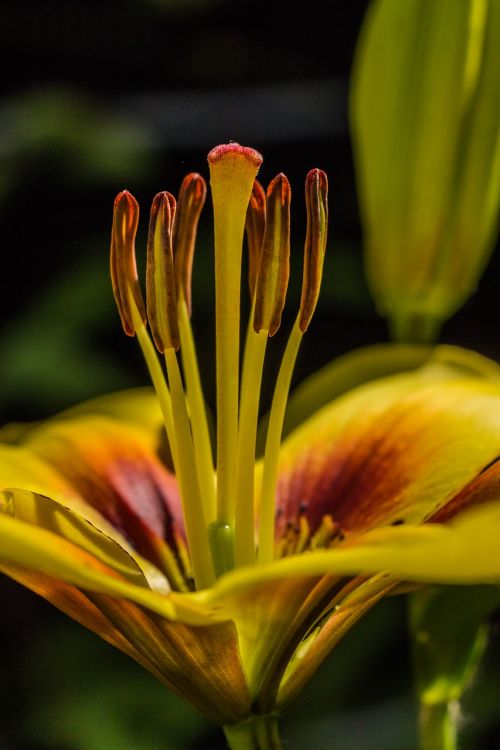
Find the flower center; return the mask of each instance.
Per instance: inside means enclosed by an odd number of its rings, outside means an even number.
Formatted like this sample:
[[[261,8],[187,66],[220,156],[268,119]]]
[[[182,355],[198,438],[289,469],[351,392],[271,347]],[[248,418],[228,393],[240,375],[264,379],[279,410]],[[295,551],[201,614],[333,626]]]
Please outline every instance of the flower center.
[[[199,174],[189,174],[183,181],[177,202],[169,192],[159,193],[152,202],[147,248],[146,303],[141,292],[135,260],[135,242],[139,213],[138,204],[128,191],[121,192],[115,200],[111,248],[111,272],[114,294],[125,332],[138,339],[159,401],[181,494],[187,542],[197,589],[210,586],[216,577],[236,566],[270,561],[283,550],[275,543],[275,498],[282,427],[293,370],[302,336],[309,324],[318,299],[327,234],[327,175],[314,168],[306,177],[307,230],[305,244],[302,294],[299,312],[286,346],[273,395],[260,483],[255,487],[255,447],[262,375],[267,341],[279,329],[289,276],[291,186],[283,173],[276,176],[265,191],[255,178],[263,158],[255,150],[232,143],[214,148],[208,155],[215,232],[216,349],[217,431],[215,467],[190,318],[191,308],[191,274],[198,221],[206,196],[206,183]],[[242,246],[245,232],[249,251],[249,285],[252,304],[240,372],[240,299]],[[260,497],[258,513],[254,497]],[[180,349],[182,372],[177,358]]]

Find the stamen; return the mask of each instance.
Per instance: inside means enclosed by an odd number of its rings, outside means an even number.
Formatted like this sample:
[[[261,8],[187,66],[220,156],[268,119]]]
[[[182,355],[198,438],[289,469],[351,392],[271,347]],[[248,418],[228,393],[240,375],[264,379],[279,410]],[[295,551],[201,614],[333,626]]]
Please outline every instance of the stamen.
[[[170,397],[162,370],[146,328],[146,311],[138,279],[135,255],[135,238],[137,230],[139,214],[139,207],[134,197],[127,191],[123,191],[115,198],[110,260],[113,289],[125,332],[132,336],[136,334],[160,404],[174,464],[176,466],[176,443]]]
[[[311,528],[308,520],[305,515],[301,515],[296,521],[290,520],[280,530],[276,544],[275,557],[280,558],[289,555],[319,549],[326,549],[336,542],[343,539],[343,532],[339,525],[335,523],[331,515],[328,514],[322,517],[321,521],[314,534],[311,534]]]
[[[311,539],[311,549],[326,548],[335,536],[340,532],[340,528],[338,524],[334,522],[331,515],[328,514],[323,517],[319,527]]]
[[[259,266],[265,227],[266,215],[266,195],[262,186],[258,180],[255,179],[247,211],[245,228],[248,250],[248,281],[249,285],[250,299],[254,300],[255,287]]]
[[[247,211],[245,229],[248,251],[248,279],[251,307],[247,329],[243,360],[241,391],[245,392],[248,386],[248,352],[250,345],[250,338],[254,335],[253,326],[253,321],[255,305],[255,290],[264,236],[266,216],[266,194],[259,181],[255,179]]]
[[[196,173],[190,173],[183,180],[178,197],[173,234],[173,247],[177,301],[185,300],[190,317],[191,314],[191,282],[192,268],[196,237],[199,218],[206,199],[207,188],[206,183],[202,176]]]
[[[296,552],[300,553],[304,551],[308,543],[310,535],[310,527],[307,519],[303,514],[299,519],[299,532],[297,541]]]
[[[306,206],[308,219],[304,255],[304,265],[303,282],[300,310],[289,338],[277,378],[270,414],[265,450],[260,509],[259,550],[259,561],[264,563],[272,561],[274,554],[274,531],[275,499],[281,438],[284,418],[293,371],[303,334],[310,323],[317,301],[321,279],[326,244],[327,228],[326,223],[328,214],[327,201],[327,179],[325,173],[317,169],[309,171],[306,180]]]
[[[255,545],[254,536],[255,532],[254,513],[254,474],[256,437],[263,364],[268,336],[268,332],[264,330],[257,333],[252,329],[248,331],[245,355],[245,368],[241,398],[236,465],[237,469],[235,515],[235,564],[238,566],[255,562]]]
[[[180,336],[181,340],[181,355],[187,390],[187,399],[189,406],[196,464],[201,486],[203,487],[203,502],[207,523],[211,523],[216,517],[216,480],[213,462],[212,450],[205,403],[192,331],[186,301],[182,299],[178,306]]]
[[[293,371],[303,334],[299,325],[298,315],[286,346],[282,362],[279,371],[272,402],[267,433],[263,469],[260,508],[259,547],[258,554],[260,563],[272,562],[274,555],[274,531],[275,497],[277,482],[279,456],[283,423]]]
[[[175,472],[177,474],[178,461],[177,456],[177,443],[173,418],[172,407],[170,395],[163,371],[154,346],[144,324],[140,320],[137,329],[137,338],[151,378],[160,406],[174,466]]]
[[[206,522],[195,457],[184,391],[175,351],[180,345],[174,275],[172,243],[172,232],[175,213],[175,199],[168,193],[162,192],[153,199],[148,239],[147,268],[147,310],[151,329],[157,348],[165,354],[176,443],[177,473],[180,485],[188,545],[191,557],[195,581],[198,588],[209,586],[214,578],[211,555],[206,534]]]
[[[152,203],[147,248],[147,272],[146,276],[147,310],[150,327],[157,349],[162,353],[171,348],[177,350],[180,345],[175,288],[172,245],[172,231],[176,205],[174,197],[167,192],[157,193]]]
[[[111,242],[110,265],[113,292],[125,333],[130,336],[134,336],[136,331],[132,313],[132,306],[135,305],[138,314],[134,317],[141,319],[144,324],[146,320],[146,312],[138,278],[135,254],[135,238],[137,231],[139,215],[139,208],[137,200],[125,189],[115,198],[114,207]]]
[[[322,170],[314,169],[307,174],[305,191],[307,216],[307,225],[304,258],[303,282],[299,321],[300,331],[306,332],[314,312],[318,299],[322,276],[324,255],[326,249],[328,217],[328,182],[326,174]]]
[[[289,275],[290,231],[290,207],[291,191],[287,178],[281,173],[270,184],[267,191],[267,214],[258,274],[256,282],[253,327],[247,334],[242,385],[238,439],[235,526],[235,565],[249,564],[255,562],[254,521],[254,472],[256,436],[263,365],[268,336],[272,336],[279,327]]]
[[[291,190],[288,180],[284,174],[278,174],[270,184],[267,191],[267,210],[265,230],[255,291],[254,329],[257,333],[262,330],[268,331],[269,336],[273,336],[279,328],[288,284],[290,268],[289,264],[290,246],[290,212]]]
[[[191,306],[191,276],[198,222],[206,197],[206,182],[199,174],[191,173],[184,178],[179,195],[173,231],[173,250],[182,362],[186,383],[197,469],[203,491],[202,495],[207,523],[212,522],[216,516],[215,478],[209,430],[194,340],[190,322]]]
[[[215,235],[216,321],[217,438],[217,519],[232,527],[234,523],[236,480],[236,469],[234,459],[234,448],[237,444],[238,428],[240,296],[241,262],[243,236],[247,209],[254,181],[262,159],[261,155],[252,149],[233,143],[216,147],[208,155],[214,213]]]
[[[197,589],[210,586],[214,580],[214,573],[209,542],[206,532],[207,526],[196,466],[194,459],[194,451],[183,387],[175,351],[172,346],[165,350],[165,359],[170,389],[177,444],[178,470],[178,478],[180,486],[187,540]]]
[[[267,341],[279,329],[289,276],[291,188],[286,177],[281,173],[270,183],[266,195],[256,176],[263,158],[255,150],[232,143],[215,148],[208,154],[215,225],[217,438],[217,494],[206,411],[191,327],[191,277],[197,226],[206,195],[206,182],[194,172],[182,182],[178,207],[172,195],[164,191],[155,197],[151,210],[147,251],[146,306],[141,293],[136,266],[135,243],[139,212],[136,200],[125,190],[115,200],[111,248],[111,270],[113,289],[125,333],[137,336],[161,405],[182,501],[187,544],[180,538],[174,551],[159,545],[159,556],[177,590],[189,589],[191,570],[197,589],[209,587],[217,577],[236,565],[255,563],[254,479],[256,434],[263,365]],[[337,532],[335,523],[327,517],[312,537],[306,514],[301,514],[274,546],[275,502],[280,445],[284,416],[293,370],[302,337],[309,324],[318,299],[327,235],[327,177],[315,168],[306,178],[307,228],[301,306],[288,341],[278,375],[270,415],[262,474],[258,560],[265,563],[280,555],[332,542]],[[241,394],[239,364],[241,261],[243,236],[246,230],[249,252],[249,284],[252,306],[243,363]],[[146,327],[147,319],[156,348],[164,354],[168,383]],[[176,353],[181,344],[187,398]]]

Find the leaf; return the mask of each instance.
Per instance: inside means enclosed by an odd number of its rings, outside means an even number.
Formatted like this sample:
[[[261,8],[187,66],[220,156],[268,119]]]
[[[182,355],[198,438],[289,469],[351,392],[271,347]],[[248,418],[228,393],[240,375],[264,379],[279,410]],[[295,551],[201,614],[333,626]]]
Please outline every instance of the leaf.
[[[409,597],[410,615],[410,630],[413,646],[415,678],[420,701],[425,704],[447,703],[460,698],[472,679],[479,659],[483,653],[486,642],[486,632],[485,623],[489,615],[500,606],[500,588],[492,586],[458,587],[431,587],[416,592]]]

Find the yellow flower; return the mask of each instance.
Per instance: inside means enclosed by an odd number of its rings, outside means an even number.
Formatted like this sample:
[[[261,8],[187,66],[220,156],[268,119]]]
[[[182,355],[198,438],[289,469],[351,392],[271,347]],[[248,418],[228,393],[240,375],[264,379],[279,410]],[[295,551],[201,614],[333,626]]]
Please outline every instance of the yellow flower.
[[[223,726],[231,748],[279,748],[275,718],[294,698],[338,640],[371,607],[401,581],[467,583],[500,581],[499,504],[483,502],[500,499],[500,380],[496,366],[455,350],[456,365],[438,366],[432,361],[416,370],[361,385],[318,410],[280,446],[284,414],[295,358],[317,302],[326,243],[327,181],[321,170],[312,170],[306,178],[307,231],[301,304],[279,370],[262,461],[255,461],[260,384],[267,341],[279,327],[288,278],[290,184],[280,173],[265,192],[255,179],[262,157],[251,149],[230,143],[209,153],[215,226],[217,407],[216,459],[214,463],[190,323],[190,276],[197,224],[206,193],[203,177],[190,174],[182,184],[178,202],[168,193],[159,193],[153,201],[148,238],[147,294],[144,302],[136,271],[134,243],[138,220],[138,204],[126,190],[115,201],[111,261],[114,292],[125,332],[138,338],[157,393],[135,391],[95,400],[24,432],[0,447],[0,569],[124,651],[211,719]],[[251,312],[240,374],[240,268],[245,225],[250,253]],[[181,349],[183,378],[176,354]],[[164,370],[152,341],[165,360]]]

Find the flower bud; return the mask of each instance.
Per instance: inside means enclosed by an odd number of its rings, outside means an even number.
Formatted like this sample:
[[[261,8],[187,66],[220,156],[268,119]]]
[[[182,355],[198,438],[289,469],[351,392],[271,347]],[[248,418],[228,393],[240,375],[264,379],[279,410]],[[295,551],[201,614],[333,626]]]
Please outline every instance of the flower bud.
[[[441,324],[459,308],[473,291],[495,243],[500,195],[500,4],[467,0],[456,2],[377,0],[369,12],[361,36],[355,64],[351,104],[354,149],[365,238],[366,266],[369,284],[380,312],[389,319],[395,338],[431,340],[437,336]]]

